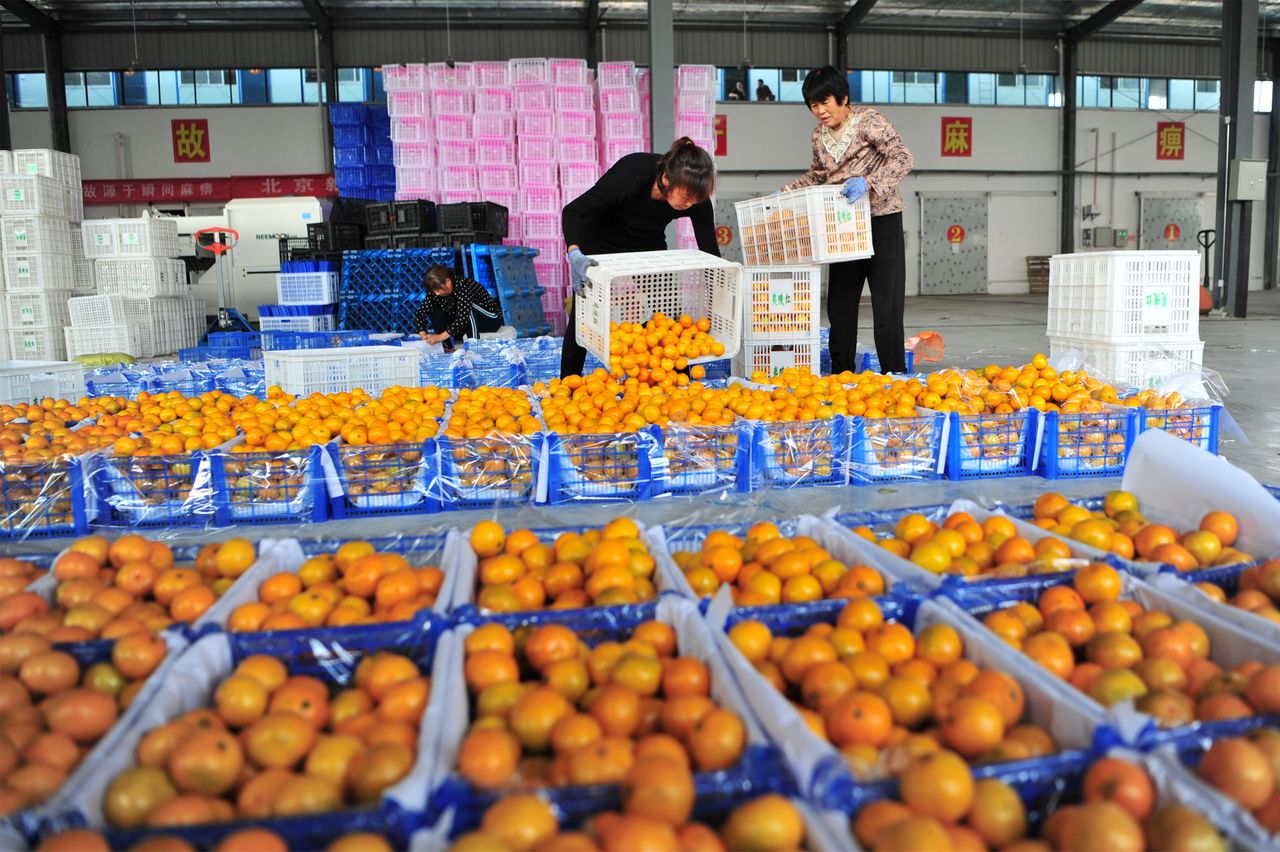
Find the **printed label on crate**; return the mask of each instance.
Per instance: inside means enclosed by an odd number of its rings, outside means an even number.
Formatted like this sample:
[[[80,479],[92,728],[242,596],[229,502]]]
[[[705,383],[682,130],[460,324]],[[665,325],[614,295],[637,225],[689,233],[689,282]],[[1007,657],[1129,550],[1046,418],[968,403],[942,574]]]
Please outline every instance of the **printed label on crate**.
[[[135,246],[139,244],[139,234],[135,232],[127,232],[123,235],[122,242],[126,245]]]
[[[30,322],[34,323],[35,319],[35,309],[33,305],[24,305],[20,307],[20,314],[22,322]]]
[[[26,171],[29,176],[37,176],[39,173],[39,167],[37,163],[32,162],[26,164]]]
[[[770,312],[790,313],[794,311],[794,283],[789,280],[782,280],[770,279],[769,284],[769,301],[768,306]]]
[[[16,268],[18,277],[25,278],[29,278],[31,275],[31,266],[29,261],[18,261]]]
[[[770,353],[771,367],[770,377],[775,377],[781,374],[785,370],[793,368],[796,366],[795,350],[783,350]]]
[[[24,351],[34,350],[39,348],[39,342],[38,338],[32,337],[23,337],[23,347]]]
[[[106,233],[102,232],[94,233],[94,245],[100,247],[109,245],[111,241],[110,236]]]
[[[14,242],[26,245],[28,241],[27,231],[23,229],[17,229],[14,233]]]
[[[1142,318],[1144,326],[1168,326],[1172,320],[1172,313],[1170,296],[1168,290],[1149,290],[1144,294]]]
[[[25,192],[19,187],[13,187],[10,192],[10,196],[9,200],[13,202],[25,202]]]

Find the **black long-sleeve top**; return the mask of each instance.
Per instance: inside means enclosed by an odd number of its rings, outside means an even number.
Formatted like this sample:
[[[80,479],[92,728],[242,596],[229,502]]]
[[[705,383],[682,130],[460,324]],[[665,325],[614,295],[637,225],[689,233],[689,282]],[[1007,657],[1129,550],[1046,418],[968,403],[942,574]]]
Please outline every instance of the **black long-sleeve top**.
[[[666,250],[665,229],[671,221],[686,217],[691,218],[700,251],[720,256],[716,237],[713,210],[710,200],[695,205],[684,211],[677,211],[664,201],[651,199],[651,190],[658,176],[660,155],[652,153],[634,153],[621,158],[592,187],[562,209],[562,227],[566,246],[577,246],[585,255]]]
[[[453,279],[453,291],[450,295],[441,297],[427,291],[426,297],[415,314],[415,328],[420,331],[431,329],[431,315],[444,314],[448,319],[447,330],[455,339],[459,339],[470,330],[471,307],[474,303],[489,312],[502,316],[499,301],[480,284],[471,278],[459,276]],[[437,334],[440,329],[433,329]]]

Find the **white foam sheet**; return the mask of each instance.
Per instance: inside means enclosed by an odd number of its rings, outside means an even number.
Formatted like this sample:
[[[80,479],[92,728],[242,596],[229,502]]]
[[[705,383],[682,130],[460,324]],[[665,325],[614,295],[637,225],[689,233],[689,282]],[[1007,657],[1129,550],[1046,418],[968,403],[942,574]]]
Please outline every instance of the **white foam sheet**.
[[[1280,504],[1252,476],[1220,458],[1160,430],[1147,430],[1137,438],[1125,469],[1121,487],[1137,496],[1143,515],[1181,529],[1195,529],[1204,515],[1212,511],[1229,511],[1240,523],[1240,535],[1234,547],[1260,558],[1280,554]]]
[[[1238,626],[1259,639],[1280,650],[1280,624],[1258,615],[1228,604],[1219,603],[1178,575],[1161,574],[1147,580],[1151,585],[1170,596],[1186,603],[1187,605],[1204,611]]]
[[[90,828],[108,828],[101,804],[107,787],[118,774],[136,765],[135,753],[139,742],[147,732],[191,710],[212,706],[216,688],[235,668],[229,637],[224,633],[205,637],[170,659],[153,675],[144,691],[131,706],[124,725],[118,725],[106,741],[100,759],[85,762],[89,769],[77,785],[58,800],[59,810],[78,812]],[[434,764],[435,720],[424,711],[419,727],[418,755],[410,774],[384,792],[383,796],[411,810],[420,810],[425,799],[430,765]],[[328,654],[349,667],[353,676],[358,658],[342,648],[331,648]],[[319,657],[323,649],[313,647]],[[432,680],[433,694],[437,691]]]

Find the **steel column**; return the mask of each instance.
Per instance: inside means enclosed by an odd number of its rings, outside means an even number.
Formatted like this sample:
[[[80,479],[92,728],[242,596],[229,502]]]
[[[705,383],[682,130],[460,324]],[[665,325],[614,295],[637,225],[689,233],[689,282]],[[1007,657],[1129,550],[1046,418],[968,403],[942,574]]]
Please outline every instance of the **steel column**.
[[[673,0],[648,0],[648,15],[650,58],[650,116],[653,148],[665,152],[674,140],[675,127],[674,98],[675,69]]]
[[[1251,235],[1252,202],[1227,201],[1230,161],[1251,158],[1253,150],[1253,91],[1256,78],[1257,40],[1259,0],[1224,0],[1222,16],[1221,79],[1218,172],[1217,251],[1215,259],[1219,289],[1216,306],[1224,309],[1228,315],[1243,318],[1247,313],[1249,258]]]
[[[53,148],[63,152],[71,153],[71,143],[69,127],[69,119],[66,95],[61,31],[56,26],[50,26],[42,35],[43,60],[46,79],[47,100]]]
[[[1062,174],[1060,188],[1060,254],[1074,252],[1076,225],[1075,207],[1076,171],[1077,67],[1078,43],[1074,37],[1068,35],[1059,39],[1062,92],[1063,97],[1061,123],[1062,138],[1060,142]]]
[[[1280,263],[1280,86],[1273,85],[1272,105],[1268,120],[1268,159],[1264,238],[1264,289],[1276,289]],[[1271,73],[1273,80],[1280,72],[1280,44],[1272,43],[1269,50]]]

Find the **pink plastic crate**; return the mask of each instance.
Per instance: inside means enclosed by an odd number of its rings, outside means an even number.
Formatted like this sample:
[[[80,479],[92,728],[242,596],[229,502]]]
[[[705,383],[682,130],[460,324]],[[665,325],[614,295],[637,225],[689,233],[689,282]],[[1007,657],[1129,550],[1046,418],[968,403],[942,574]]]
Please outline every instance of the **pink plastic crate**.
[[[676,88],[680,91],[690,90],[711,91],[715,89],[717,80],[716,66],[710,65],[682,65],[677,68]]]
[[[473,62],[472,66],[476,86],[481,87],[489,86],[504,87],[508,85],[509,79],[509,70],[507,62]]]
[[[393,146],[393,163],[397,168],[412,167],[431,167],[435,165],[435,146],[429,143],[414,143],[410,144],[397,144]]]
[[[545,58],[520,58],[508,60],[509,73],[509,83],[517,85],[524,83],[532,83],[547,84],[551,82],[549,66],[549,60]]]
[[[556,135],[563,137],[594,137],[596,133],[595,112],[556,112]]]
[[[692,138],[706,138],[714,136],[714,117],[710,115],[685,115],[676,117],[676,137],[688,136]]]
[[[520,161],[530,160],[535,161],[555,161],[557,157],[555,137],[550,135],[538,136],[533,136],[522,134],[518,137],[517,146]]]
[[[515,107],[516,111],[533,110],[551,110],[553,106],[552,88],[544,84],[517,85],[515,92]]]
[[[540,286],[544,287],[549,292],[557,292],[562,294],[567,290],[568,282],[567,267],[563,259],[544,261],[540,258],[549,257],[548,253],[541,253],[534,262],[535,274]]]
[[[521,156],[519,163],[519,180],[522,185],[539,186],[555,186],[557,182],[557,164],[552,160],[531,160]]]
[[[431,88],[472,88],[475,84],[473,68],[470,63],[455,63],[452,68],[446,62],[435,62],[427,65],[427,80]]]
[[[438,189],[436,168],[431,167],[396,167],[396,180],[397,190],[408,191],[434,191]]]
[[[417,63],[405,65],[389,65],[383,66],[383,87],[389,93],[393,91],[420,90],[425,86],[426,78],[426,67],[422,64]]]
[[[406,90],[408,91],[388,91],[387,110],[389,116],[393,118],[421,118],[427,116],[425,100],[422,91]]]
[[[484,200],[498,204],[508,210],[509,214],[519,211],[519,202],[518,193],[513,190],[488,190],[483,192]]]
[[[570,86],[555,86],[553,90],[553,101],[554,109],[559,112],[582,112],[594,110],[594,100],[591,87],[583,85],[572,85]]]
[[[440,171],[440,188],[445,191],[469,191],[474,192],[480,189],[479,182],[479,172],[476,167],[454,166]]]
[[[534,136],[554,136],[556,132],[555,113],[549,110],[524,110],[517,113],[517,132],[522,137],[527,135]]]
[[[460,115],[441,115],[434,120],[438,140],[469,140],[473,137],[472,128],[472,117]]]
[[[433,130],[428,120],[424,118],[392,118],[391,123],[391,140],[396,143],[421,143],[430,142],[433,138]]]
[[[547,187],[531,187],[527,186],[522,188],[519,193],[519,205],[522,213],[555,213],[560,211],[560,197],[558,189]]]
[[[633,137],[631,138],[619,138],[605,140],[603,148],[603,162],[606,167],[611,165],[624,156],[645,150],[643,139]]]
[[[601,177],[597,161],[592,161],[565,162],[559,163],[559,176],[561,184],[565,186],[588,187],[594,184]]]
[[[596,140],[590,136],[585,138],[559,138],[556,144],[557,158],[561,163],[570,162],[584,162],[593,161],[598,158],[598,152]]]
[[[447,167],[460,166],[470,166],[475,164],[476,152],[476,143],[472,141],[450,140],[443,140],[438,144],[437,161],[442,170]]]
[[[516,163],[516,147],[514,142],[507,139],[485,138],[478,138],[475,143],[476,147],[475,161],[479,165],[494,165],[501,166]]]
[[[565,260],[565,246],[562,239],[538,238],[526,236],[526,245],[539,253],[538,258],[535,262],[535,268],[540,265],[555,264],[563,264]],[[539,273],[540,284],[542,279]],[[529,213],[525,213],[526,218]]]
[[[636,113],[639,109],[639,94],[632,82],[625,86],[608,88],[601,88],[599,94],[599,104],[601,112],[607,114],[625,112]]]
[[[555,85],[584,85],[588,83],[588,68],[584,59],[551,59],[549,62],[550,82]]]
[[[509,113],[478,113],[471,119],[471,131],[476,138],[493,138],[507,140],[513,140],[515,136],[515,116]]]
[[[710,91],[683,90],[678,93],[677,100],[677,115],[711,115],[715,113],[716,101],[714,92]]]
[[[519,245],[524,233],[523,228],[523,216],[509,212],[508,219],[508,239],[504,240],[504,244],[513,245]],[[506,242],[510,240],[513,242]]]
[[[489,165],[479,170],[479,185],[481,189],[486,191],[495,190],[514,190],[518,188],[518,179],[516,167],[512,165]]]
[[[395,201],[424,200],[431,201],[435,204],[439,199],[438,191],[434,190],[420,189],[397,189],[395,196]]]
[[[601,115],[601,135],[607,139],[628,137],[634,138],[643,136],[644,124],[642,116],[637,112],[618,112]]]
[[[553,213],[524,213],[523,220],[524,236],[528,238],[543,239],[558,239],[561,235],[561,216]]]
[[[440,203],[445,204],[476,202],[482,200],[478,191],[474,191],[453,190],[440,192]]]
[[[470,116],[473,112],[473,97],[471,89],[449,88],[438,88],[432,90],[430,96],[431,113],[435,116],[453,115]]]
[[[602,62],[597,65],[597,78],[601,90],[622,87],[634,86],[636,81],[634,62]]]
[[[475,90],[474,97],[475,109],[477,114],[510,114],[514,105],[514,94],[509,88],[493,86],[481,86]]]
[[[565,184],[561,186],[562,203],[567,205],[578,198],[590,189],[594,184],[583,184],[579,185]]]

